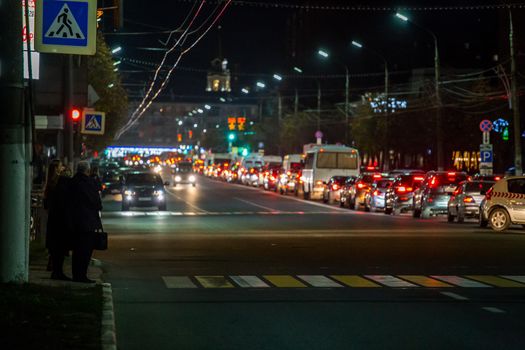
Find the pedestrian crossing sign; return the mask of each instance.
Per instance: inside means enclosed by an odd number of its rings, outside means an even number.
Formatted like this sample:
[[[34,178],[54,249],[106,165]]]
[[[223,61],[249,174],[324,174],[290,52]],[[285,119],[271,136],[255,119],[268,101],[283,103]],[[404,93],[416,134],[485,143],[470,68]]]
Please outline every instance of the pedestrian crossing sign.
[[[36,50],[40,52],[69,54],[86,55],[94,55],[96,51],[96,14],[97,4],[96,0],[42,0],[36,2],[35,41]]]
[[[105,130],[105,113],[97,111],[89,110],[84,110],[82,114],[81,129],[81,133],[84,134],[99,135],[103,135]]]

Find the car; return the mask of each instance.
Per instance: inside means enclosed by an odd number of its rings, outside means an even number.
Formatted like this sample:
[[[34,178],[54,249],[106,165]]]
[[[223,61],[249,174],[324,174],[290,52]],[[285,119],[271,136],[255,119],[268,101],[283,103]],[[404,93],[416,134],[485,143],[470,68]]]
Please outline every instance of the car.
[[[418,173],[404,173],[400,174],[398,173],[390,187],[386,190],[385,199],[385,209],[384,213],[388,215],[392,214],[396,215],[413,210],[413,199],[414,193],[421,185],[425,177],[424,174]]]
[[[381,178],[374,182],[371,187],[369,191],[365,194],[365,202],[364,207],[365,211],[376,211],[385,209],[385,196],[387,191],[391,186],[393,182],[393,178]]]
[[[101,183],[102,181],[102,196],[110,194],[120,194],[122,187],[122,177],[118,171],[107,171],[102,174]]]
[[[501,175],[486,175],[476,174],[475,176],[474,174],[473,180],[489,181],[493,181],[496,182],[503,178],[505,176]]]
[[[348,192],[348,196],[346,200],[350,209],[358,210],[360,207],[364,207],[365,203],[365,197],[367,193],[370,189],[375,180],[381,179],[382,175],[379,173],[370,173],[366,172],[359,175],[355,181],[355,182],[350,188]]]
[[[278,184],[281,177],[281,174],[282,170],[280,166],[272,166],[274,167],[269,167],[264,171],[263,182],[263,188],[266,190],[272,190],[276,192],[277,192],[278,188]]]
[[[525,225],[525,176],[510,176],[496,182],[486,193],[480,207],[480,212],[479,223],[482,228],[488,225],[495,231],[501,232],[506,230],[513,224]]]
[[[172,171],[174,181],[173,186],[181,184],[191,184],[194,188],[196,185],[196,176],[193,170],[193,166],[191,162],[179,162],[176,166]]]
[[[323,202],[326,203],[331,204],[335,202],[339,202],[340,200],[341,189],[349,176],[332,176],[327,183],[324,184],[324,188],[322,198]]]
[[[357,176],[348,176],[344,184],[342,185],[340,193],[340,206],[343,207],[349,207],[348,200],[350,196],[350,191],[355,182],[357,178]]]
[[[258,187],[259,185],[259,173],[261,169],[257,167],[252,167],[247,170],[242,176],[241,181],[244,185]]]
[[[447,216],[448,222],[453,222],[456,220],[460,223],[464,221],[465,218],[478,218],[480,205],[485,196],[485,194],[495,183],[495,181],[483,181],[476,180],[472,181],[465,181],[460,184],[450,197],[448,204],[448,212]]]
[[[427,173],[421,187],[414,192],[413,201],[414,210],[412,215],[416,218],[428,218],[433,215],[448,214],[448,204],[449,198],[459,184],[459,183],[468,179],[468,175],[464,172],[448,171],[431,171]]]
[[[122,190],[122,211],[127,211],[132,207],[156,207],[162,211],[166,210],[165,185],[169,185],[169,182],[163,183],[161,176],[157,174],[149,172],[131,172],[126,175],[125,178]]]

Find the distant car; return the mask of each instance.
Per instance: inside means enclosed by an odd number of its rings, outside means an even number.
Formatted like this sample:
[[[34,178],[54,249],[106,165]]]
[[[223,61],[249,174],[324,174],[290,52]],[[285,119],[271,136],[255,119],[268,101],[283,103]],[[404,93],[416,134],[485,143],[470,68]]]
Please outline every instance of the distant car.
[[[375,181],[372,185],[369,191],[366,193],[364,207],[365,211],[376,211],[385,209],[385,195],[387,191],[391,186],[393,182],[393,178],[382,178],[382,179]]]
[[[166,202],[164,185],[170,184],[168,183],[163,183],[162,179],[160,175],[148,172],[133,172],[126,175],[122,191],[122,211],[127,211],[132,207],[156,207],[160,210],[166,210]]]
[[[365,198],[367,193],[370,189],[375,180],[381,179],[382,175],[379,173],[361,173],[357,178],[354,184],[350,188],[348,192],[348,196],[346,200],[350,209],[358,210],[365,205]]]
[[[429,218],[431,215],[448,214],[448,202],[451,195],[457,187],[459,183],[468,179],[468,175],[464,172],[430,171],[426,176],[421,187],[414,192],[413,202],[414,209],[413,216],[416,217]]]
[[[496,182],[500,180],[505,176],[501,175],[484,175],[476,174],[475,176],[474,174],[473,180],[488,181],[494,181]]]
[[[414,193],[421,185],[426,175],[420,173],[410,174],[404,174],[397,175],[391,186],[387,189],[385,197],[385,214],[393,214],[397,215],[403,212],[407,212],[413,210],[413,199]]]
[[[340,200],[341,189],[344,184],[348,178],[348,176],[332,176],[329,180],[325,185],[323,192],[322,199],[324,203],[331,204],[335,202],[339,202]]]
[[[345,181],[341,188],[340,195],[340,206],[343,207],[349,207],[349,204],[348,204],[350,196],[350,191],[355,182],[357,178],[356,176],[349,176]]]
[[[479,223],[481,227],[486,227],[488,223],[492,229],[496,231],[504,231],[509,228],[511,224],[525,225],[525,176],[511,176],[500,180],[491,187],[485,194],[485,198],[482,202],[480,210],[480,218]]]
[[[262,185],[265,190],[272,190],[277,192],[278,188],[278,184],[280,179],[280,177],[282,170],[280,166],[273,166],[275,167],[270,167],[264,172],[263,181]]]
[[[485,197],[485,193],[495,184],[495,181],[465,181],[459,184],[459,185],[450,197],[448,204],[448,214],[447,216],[448,222],[454,222],[457,218],[457,222],[463,222],[465,218],[478,218],[480,205],[482,201]]]
[[[122,178],[119,172],[115,171],[107,171],[102,174],[101,183],[102,181],[102,195],[117,194],[121,192],[122,184]]]
[[[181,184],[191,184],[194,188],[196,185],[196,175],[193,171],[193,166],[191,162],[179,162],[176,166],[172,171],[174,180],[173,185],[174,186]]]

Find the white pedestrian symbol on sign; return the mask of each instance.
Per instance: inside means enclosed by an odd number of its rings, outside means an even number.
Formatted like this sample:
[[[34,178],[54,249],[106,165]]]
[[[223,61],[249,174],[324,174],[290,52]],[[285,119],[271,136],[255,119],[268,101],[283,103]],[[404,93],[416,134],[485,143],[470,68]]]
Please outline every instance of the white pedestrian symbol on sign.
[[[86,39],[67,4],[64,4],[45,35],[45,37],[53,38],[54,37],[59,37],[69,39]]]
[[[87,123],[85,129],[90,130],[101,130],[101,126],[96,116],[92,116],[92,117]]]

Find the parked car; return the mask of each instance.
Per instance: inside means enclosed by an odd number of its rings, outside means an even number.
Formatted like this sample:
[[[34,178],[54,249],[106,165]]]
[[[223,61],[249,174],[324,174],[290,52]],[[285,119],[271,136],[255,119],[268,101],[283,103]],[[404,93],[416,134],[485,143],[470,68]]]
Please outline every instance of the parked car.
[[[358,176],[354,184],[350,187],[349,194],[347,198],[349,208],[357,210],[365,206],[365,198],[367,193],[370,189],[375,180],[381,179],[382,175],[379,173],[363,173]]]
[[[340,201],[340,194],[341,189],[348,177],[349,176],[332,176],[326,184],[325,184],[323,192],[322,199],[324,203],[332,204],[332,203]]]
[[[397,215],[403,212],[407,212],[413,210],[413,199],[414,193],[421,185],[425,177],[424,174],[419,173],[411,174],[405,174],[397,175],[391,186],[387,189],[385,197],[385,214],[392,214]]]
[[[416,217],[428,218],[432,215],[447,214],[449,197],[457,187],[459,183],[468,179],[468,175],[464,172],[430,171],[426,176],[421,187],[414,192],[413,203],[414,209],[413,216]]]
[[[500,180],[493,185],[486,193],[481,205],[479,222],[481,227],[485,227],[489,224],[492,229],[496,231],[504,231],[509,228],[511,224],[516,224],[525,225],[525,176],[512,176]]]
[[[448,204],[448,214],[447,216],[448,222],[453,222],[457,219],[459,223],[463,222],[465,218],[478,218],[479,214],[480,204],[485,197],[485,193],[495,184],[495,181],[481,181],[477,180],[475,181],[465,181],[460,184],[450,197]]]
[[[160,175],[149,172],[133,172],[126,175],[122,191],[122,211],[127,211],[132,207],[158,207],[159,210],[166,210],[166,202],[164,185],[169,185],[169,182],[163,183]]]
[[[383,178],[378,180],[373,183],[370,189],[365,195],[365,200],[364,207],[365,211],[376,211],[385,209],[385,196],[388,189],[392,186],[393,180],[392,178]]]
[[[341,188],[340,201],[340,206],[343,207],[349,207],[349,205],[350,191],[355,182],[357,178],[357,176],[349,176],[344,183]]]

